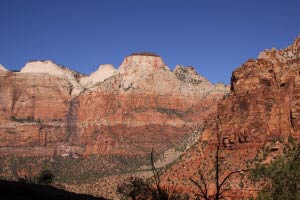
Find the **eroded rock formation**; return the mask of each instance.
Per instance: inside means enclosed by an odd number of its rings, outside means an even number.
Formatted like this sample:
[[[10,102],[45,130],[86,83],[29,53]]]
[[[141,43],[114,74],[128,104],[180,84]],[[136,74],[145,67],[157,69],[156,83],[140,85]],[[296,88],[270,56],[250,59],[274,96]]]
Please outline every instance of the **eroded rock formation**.
[[[148,155],[153,147],[157,153],[177,147],[204,121],[207,116],[215,112],[217,107],[216,101],[229,92],[229,87],[222,84],[212,84],[190,67],[177,66],[173,73],[164,63],[161,57],[153,54],[137,53],[125,58],[117,71],[110,65],[99,66],[99,70],[89,76],[85,76],[58,65],[50,61],[34,61],[27,63],[21,72],[0,71],[0,154],[2,168],[1,175],[11,177],[15,177],[37,172],[46,166],[51,169],[55,169],[62,182],[74,179],[78,181],[118,173],[125,173],[148,163]]]
[[[172,166],[164,175],[164,182],[168,187],[172,187],[196,194],[198,189],[189,181],[189,177],[199,181],[199,168],[207,176],[214,172],[216,147],[218,140],[221,147],[220,157],[222,164],[222,173],[220,180],[230,172],[239,169],[246,169],[252,166],[257,162],[269,162],[268,157],[276,156],[276,151],[280,151],[279,146],[290,136],[298,138],[300,133],[300,102],[299,97],[300,93],[300,37],[297,37],[293,44],[285,49],[275,50],[266,50],[259,54],[258,59],[250,59],[238,68],[232,73],[230,93],[219,102],[217,112],[210,119],[205,121],[205,127],[196,144],[182,156],[182,159]],[[243,199],[255,195],[256,191],[253,185],[249,182],[243,183],[243,188],[239,186],[240,180],[239,176],[230,180],[231,188],[227,194],[229,199]],[[213,179],[208,186],[211,195],[213,194],[215,181]],[[263,158],[259,158],[259,152],[263,152]]]
[[[300,49],[299,38],[297,38],[292,45],[285,49],[279,50],[263,51],[259,56],[257,60],[249,60],[233,72],[231,82],[231,95],[224,101],[219,104],[218,114],[220,119],[220,129],[223,139],[228,138],[232,140],[236,143],[241,143],[253,141],[263,141],[277,136],[280,137],[291,135],[299,135],[300,111],[299,91],[300,85]]]

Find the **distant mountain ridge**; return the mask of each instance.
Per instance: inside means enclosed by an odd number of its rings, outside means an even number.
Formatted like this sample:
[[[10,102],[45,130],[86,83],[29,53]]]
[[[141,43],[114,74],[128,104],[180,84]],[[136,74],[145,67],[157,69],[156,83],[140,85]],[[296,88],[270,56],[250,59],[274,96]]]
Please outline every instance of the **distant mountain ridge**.
[[[93,180],[117,174],[126,174],[149,164],[148,156],[153,147],[158,155],[162,155],[166,150],[172,152],[184,141],[193,141],[189,139],[208,116],[215,112],[217,108],[217,101],[229,92],[229,86],[222,84],[212,84],[190,67],[177,66],[173,72],[166,66],[161,57],[157,55],[143,53],[130,55],[124,59],[118,70],[111,65],[103,65],[95,72],[88,76],[83,75],[49,61],[33,61],[28,63],[18,72],[0,71],[0,134],[1,176],[12,178],[34,175],[45,168],[49,168],[56,173],[57,181],[66,184],[76,180],[79,184]]]

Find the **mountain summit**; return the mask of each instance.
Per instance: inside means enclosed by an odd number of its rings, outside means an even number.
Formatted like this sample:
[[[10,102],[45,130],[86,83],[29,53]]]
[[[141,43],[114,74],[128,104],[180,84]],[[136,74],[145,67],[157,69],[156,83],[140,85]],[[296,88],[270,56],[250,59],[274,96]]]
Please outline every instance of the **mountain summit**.
[[[4,66],[0,64],[0,71],[7,71],[7,70]]]

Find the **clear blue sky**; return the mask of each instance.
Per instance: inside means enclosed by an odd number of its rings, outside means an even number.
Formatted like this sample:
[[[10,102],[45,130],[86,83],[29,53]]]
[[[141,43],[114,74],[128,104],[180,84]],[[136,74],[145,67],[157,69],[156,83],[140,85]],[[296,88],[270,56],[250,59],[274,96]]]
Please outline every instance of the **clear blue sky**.
[[[29,60],[38,59],[50,59],[59,64],[67,66],[82,73],[88,74],[96,70],[99,64],[111,63],[117,68],[125,56],[137,51],[150,51],[161,55],[167,65],[173,69],[176,64],[189,65],[196,67],[197,71],[213,82],[230,82],[231,72],[250,57],[256,58],[259,52],[264,49],[273,47],[280,48],[289,46],[300,32],[300,0],[234,0],[147,0],[17,0],[0,0],[0,62],[9,69],[21,69]]]

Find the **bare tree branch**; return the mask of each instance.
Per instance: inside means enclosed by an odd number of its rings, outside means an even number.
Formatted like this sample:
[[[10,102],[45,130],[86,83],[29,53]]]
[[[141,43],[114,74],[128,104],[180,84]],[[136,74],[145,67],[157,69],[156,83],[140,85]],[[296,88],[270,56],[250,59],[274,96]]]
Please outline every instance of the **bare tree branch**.
[[[151,166],[154,177],[155,183],[158,191],[159,199],[163,199],[163,194],[162,190],[160,186],[160,182],[161,182],[159,173],[155,166],[154,161],[153,149],[152,148],[151,155]]]
[[[200,178],[200,179],[202,182],[204,186],[206,196],[207,194],[208,196],[208,190],[207,185],[205,180],[204,175],[201,170],[199,170]]]
[[[196,181],[191,178],[190,177],[190,181],[197,186],[202,194],[197,194],[206,200],[209,200],[208,193],[207,195],[207,190],[204,191],[201,185]]]
[[[230,172],[223,180],[219,186],[219,189],[221,189],[224,184],[229,178],[235,174],[240,173],[238,174],[242,174],[242,173],[250,170],[235,170],[237,171]]]
[[[219,192],[220,196],[222,196],[224,199],[223,194],[223,193],[229,191],[230,189],[231,188],[226,188],[222,190],[220,190],[220,194]]]
[[[221,178],[220,171],[220,166],[223,162],[220,162],[220,148],[221,150],[220,135],[218,130],[217,137],[218,143],[216,148],[214,165],[215,175],[215,194],[213,195],[215,200],[219,200],[223,199],[227,200],[223,194],[230,190],[230,188],[223,188],[228,182],[231,177],[236,174],[241,174],[244,172],[250,171],[248,170],[250,169],[238,170],[233,171],[226,175],[224,179],[220,182],[220,176]],[[191,182],[197,186],[200,192],[200,196],[205,199],[208,200],[210,199],[208,193],[208,185],[206,181],[205,177],[201,170],[199,170],[200,179],[200,183],[196,181],[191,178],[190,177]],[[219,129],[218,126],[217,129]]]

